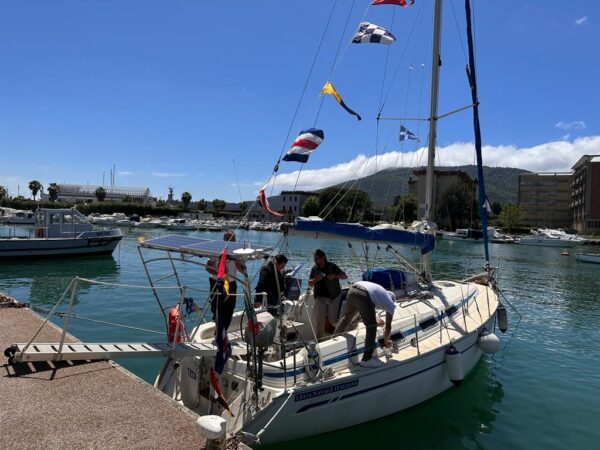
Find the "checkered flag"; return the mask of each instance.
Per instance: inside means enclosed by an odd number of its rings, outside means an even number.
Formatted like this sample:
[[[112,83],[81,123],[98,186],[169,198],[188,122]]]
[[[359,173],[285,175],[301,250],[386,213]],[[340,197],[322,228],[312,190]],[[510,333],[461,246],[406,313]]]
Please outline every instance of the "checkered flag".
[[[358,31],[353,38],[352,43],[379,43],[389,45],[396,41],[395,37],[388,31],[383,28],[368,22],[361,22]]]

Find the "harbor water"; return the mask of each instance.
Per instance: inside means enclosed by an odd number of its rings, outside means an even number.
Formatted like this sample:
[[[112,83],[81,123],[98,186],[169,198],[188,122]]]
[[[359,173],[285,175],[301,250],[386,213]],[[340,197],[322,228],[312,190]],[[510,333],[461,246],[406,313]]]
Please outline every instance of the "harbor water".
[[[501,337],[501,350],[493,356],[485,356],[461,386],[406,411],[352,428],[291,442],[270,448],[302,449],[312,446],[316,448],[362,448],[367,447],[425,449],[534,449],[596,449],[600,438],[600,429],[597,425],[600,406],[600,266],[575,261],[573,248],[568,256],[560,256],[564,249],[492,244],[490,250],[493,266],[499,266],[501,288],[509,314],[509,331]],[[148,286],[148,280],[139,256],[137,243],[140,236],[146,239],[172,233],[162,230],[124,230],[125,237],[112,256],[0,262],[0,290],[37,308],[51,309],[75,276],[104,283],[79,282],[74,313],[80,318],[70,320],[69,331],[83,342],[161,342],[165,341],[163,316]],[[305,264],[299,273],[306,279],[312,263],[312,253],[317,245],[354,279],[360,276],[364,259],[362,246],[349,247],[345,242],[326,242],[290,237],[285,252],[290,260],[288,267]],[[433,272],[436,279],[459,279],[480,271],[483,261],[481,246],[473,243],[438,241],[433,255]],[[203,305],[208,287],[207,274],[201,266],[189,265],[177,268],[196,303]],[[160,359],[116,361],[151,384],[161,364]],[[281,233],[240,231],[237,239],[276,245],[283,238]],[[392,253],[383,247],[372,246],[368,252],[371,264],[383,265],[394,261]],[[154,279],[169,274],[169,263],[152,263]],[[160,292],[165,305],[175,303],[179,293],[173,289]],[[187,235],[219,239],[222,233],[187,231]],[[416,263],[418,255],[410,249],[402,250],[403,254]],[[107,322],[123,323],[131,328],[116,328]],[[256,273],[257,265],[249,268],[251,273]],[[62,319],[54,318],[57,324],[62,325]]]

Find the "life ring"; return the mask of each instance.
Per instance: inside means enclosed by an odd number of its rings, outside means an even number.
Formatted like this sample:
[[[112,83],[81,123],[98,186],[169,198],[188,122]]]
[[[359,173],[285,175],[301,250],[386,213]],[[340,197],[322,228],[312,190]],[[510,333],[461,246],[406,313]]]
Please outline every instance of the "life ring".
[[[37,228],[36,231],[36,237],[39,238],[44,238],[44,229],[42,228]]]
[[[168,342],[171,343],[175,340],[175,342],[179,342],[183,341],[183,336],[187,335],[185,324],[182,319],[179,308],[179,305],[178,305],[170,309],[168,319]]]

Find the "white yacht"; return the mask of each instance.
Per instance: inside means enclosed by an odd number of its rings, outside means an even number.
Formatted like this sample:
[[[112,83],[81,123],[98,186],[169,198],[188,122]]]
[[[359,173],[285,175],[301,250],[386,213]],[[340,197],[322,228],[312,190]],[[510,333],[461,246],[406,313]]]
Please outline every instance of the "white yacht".
[[[524,245],[557,247],[573,247],[585,243],[585,239],[565,233],[563,230],[557,229],[540,228],[542,229],[531,230],[530,235],[519,238],[518,244]]]

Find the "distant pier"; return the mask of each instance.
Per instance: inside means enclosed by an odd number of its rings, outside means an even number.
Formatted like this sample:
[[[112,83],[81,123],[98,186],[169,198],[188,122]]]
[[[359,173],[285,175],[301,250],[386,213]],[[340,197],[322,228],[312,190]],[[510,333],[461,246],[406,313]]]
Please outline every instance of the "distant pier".
[[[205,443],[194,427],[197,415],[179,405],[144,381],[112,362],[90,362],[71,364],[66,362],[50,363],[42,362],[8,365],[6,356],[2,355],[0,386],[0,422],[3,427],[0,448],[22,449],[39,448],[125,448],[156,449],[179,448],[202,449]],[[9,297],[0,293],[0,348],[3,350],[15,342],[28,342],[42,323],[42,318],[27,308],[15,308]],[[35,342],[59,342],[61,329],[49,323],[42,329]],[[68,342],[77,342],[73,336],[67,336]]]

